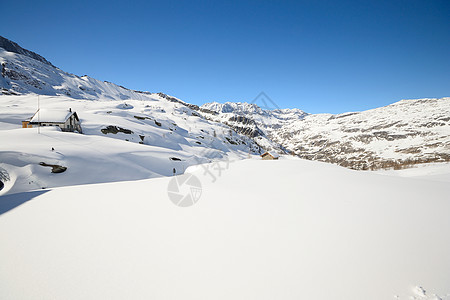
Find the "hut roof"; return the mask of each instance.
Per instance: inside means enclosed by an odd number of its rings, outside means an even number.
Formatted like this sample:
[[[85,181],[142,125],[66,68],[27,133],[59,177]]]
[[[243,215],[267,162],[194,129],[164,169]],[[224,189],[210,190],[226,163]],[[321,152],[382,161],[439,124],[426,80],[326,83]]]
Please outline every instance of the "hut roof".
[[[67,119],[69,119],[71,115],[75,114],[76,119],[78,120],[78,117],[75,112],[73,112],[69,110],[58,110],[44,109],[40,109],[39,111],[34,114],[30,121],[30,123],[36,123],[40,122],[49,123],[63,123],[67,121]]]
[[[275,152],[271,151],[269,151],[264,153],[260,156],[263,157],[267,155],[269,155],[273,157],[274,158],[279,158],[279,154]]]

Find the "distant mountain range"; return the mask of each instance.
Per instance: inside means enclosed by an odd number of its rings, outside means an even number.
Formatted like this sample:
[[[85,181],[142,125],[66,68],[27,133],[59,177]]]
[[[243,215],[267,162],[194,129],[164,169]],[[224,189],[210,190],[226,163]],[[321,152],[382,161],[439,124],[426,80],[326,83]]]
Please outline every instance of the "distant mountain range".
[[[260,134],[269,138],[272,142],[280,144],[289,152],[303,158],[328,162],[355,169],[405,168],[418,163],[445,162],[450,161],[450,98],[434,99],[403,100],[387,106],[361,112],[354,112],[335,115],[329,114],[307,114],[300,110],[260,110],[249,104],[231,103],[220,104],[216,103],[206,103],[201,107],[217,112],[211,118],[229,125],[241,132],[248,133],[257,138]]]
[[[292,154],[303,158],[333,163],[349,168],[362,170],[386,168],[403,168],[419,163],[450,162],[450,98],[405,100],[383,107],[361,112],[353,112],[335,115],[329,114],[309,114],[299,109],[260,108],[260,103],[207,103],[199,107],[163,93],[154,93],[131,90],[113,83],[102,81],[86,76],[79,76],[65,72],[54,66],[47,60],[34,52],[24,49],[17,44],[0,36],[0,87],[2,95],[13,95],[36,94],[76,99],[125,101],[130,100],[166,101],[186,107],[191,115],[196,114],[200,120],[210,122],[212,129],[219,123],[221,132],[225,127],[235,133],[241,146],[248,143],[248,153],[260,153],[266,150],[274,150],[280,153]],[[207,146],[214,148],[214,142]]]

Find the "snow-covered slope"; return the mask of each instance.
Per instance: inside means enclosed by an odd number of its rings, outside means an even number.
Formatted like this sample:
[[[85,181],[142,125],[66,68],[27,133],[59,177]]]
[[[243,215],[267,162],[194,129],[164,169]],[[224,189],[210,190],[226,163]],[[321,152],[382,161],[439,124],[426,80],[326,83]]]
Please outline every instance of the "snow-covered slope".
[[[16,43],[1,36],[0,37],[0,48],[2,48],[6,51],[14,53],[21,54],[48,65],[53,66],[50,62],[45,59],[45,58],[38,54],[23,48]]]
[[[427,180],[440,181],[450,183],[450,163],[431,163],[425,164],[416,165],[410,168],[405,169],[393,170],[392,169],[376,171],[377,173],[385,175],[397,176],[410,178]]]
[[[450,98],[443,98],[439,99],[429,99],[403,100],[387,106],[362,112],[348,113],[336,115],[321,114],[317,115],[309,115],[280,129],[272,136],[274,141],[278,142],[301,157],[310,159],[336,163],[340,165],[357,169],[404,168],[418,163],[445,162],[450,161]]]
[[[80,118],[83,134],[61,132],[55,128],[41,127],[39,135],[38,128],[22,128],[21,121],[31,117],[37,109],[37,95],[29,94],[20,96],[2,95],[0,101],[0,165],[9,178],[0,194],[24,191],[38,188],[112,181],[131,180],[173,175],[173,168],[177,174],[181,174],[188,166],[215,160],[231,160],[246,157],[250,154],[259,154],[262,150],[251,138],[238,134],[226,125],[204,119],[194,110],[178,102],[169,101],[165,98],[155,94],[145,100],[112,101],[106,100],[87,101],[61,96],[40,96],[40,107],[64,112],[70,108],[77,113]],[[39,165],[40,162],[67,167],[67,171],[60,174],[52,174],[50,168]]]
[[[0,88],[3,94],[22,94],[33,93],[45,95],[60,95],[67,96],[78,99],[99,99],[122,100],[132,99],[141,100],[145,100],[150,93],[130,90],[112,83],[97,80],[87,76],[79,76],[65,72],[56,67],[37,54],[22,48],[16,44],[0,36],[0,71],[1,75]],[[15,52],[5,50],[14,47]]]
[[[174,205],[169,199],[167,189],[171,178],[158,178],[149,180],[59,188],[6,196],[0,198],[0,299],[277,299],[448,299],[450,292],[450,202],[448,198],[450,187],[448,183],[380,175],[370,172],[359,172],[320,162],[283,158],[278,161],[245,160],[231,163],[214,182],[201,166],[188,172],[196,176],[202,184],[201,197],[195,205],[187,208]],[[179,189],[183,193],[189,193],[189,189]]]
[[[334,163],[350,168],[357,169],[402,168],[420,163],[439,162],[450,161],[450,97],[439,99],[427,99],[403,100],[388,106],[361,112],[346,113],[337,115],[325,114],[310,115],[298,110],[263,110],[254,104],[240,103],[207,103],[201,107],[216,112],[216,114],[210,114],[212,119],[228,124],[242,132],[264,137],[272,143],[267,142],[268,146],[277,144],[300,157]]]
[[[109,82],[105,82],[94,79],[88,76],[79,76],[67,73],[53,66],[44,63],[23,55],[6,51],[0,47],[0,63],[2,78],[0,82],[3,94],[19,94],[34,93],[46,95],[61,95],[68,96],[79,99],[108,99],[115,100],[138,99],[146,99],[147,92],[138,92],[121,87]]]

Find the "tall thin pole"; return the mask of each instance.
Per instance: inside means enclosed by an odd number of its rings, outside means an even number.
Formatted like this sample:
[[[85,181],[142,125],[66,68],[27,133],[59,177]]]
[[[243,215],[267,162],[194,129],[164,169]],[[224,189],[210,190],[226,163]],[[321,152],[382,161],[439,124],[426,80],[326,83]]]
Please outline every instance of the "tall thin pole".
[[[38,97],[38,134],[40,134],[40,105],[39,94]]]

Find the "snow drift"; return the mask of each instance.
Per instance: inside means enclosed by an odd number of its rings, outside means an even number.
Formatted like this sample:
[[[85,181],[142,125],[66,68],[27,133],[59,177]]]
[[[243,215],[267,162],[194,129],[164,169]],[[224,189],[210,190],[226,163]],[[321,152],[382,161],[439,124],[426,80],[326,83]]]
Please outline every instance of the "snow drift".
[[[187,171],[199,178],[202,186],[202,198],[192,207],[178,207],[169,200],[167,188],[171,178],[158,178],[148,180],[58,188],[5,196],[0,200],[0,299],[125,299],[394,299],[395,295],[400,299],[445,299],[450,293],[450,219],[449,184],[444,182],[395,177],[351,170],[323,163],[294,159],[283,159],[276,161],[262,161],[258,159],[233,162],[214,181],[201,165]]]

